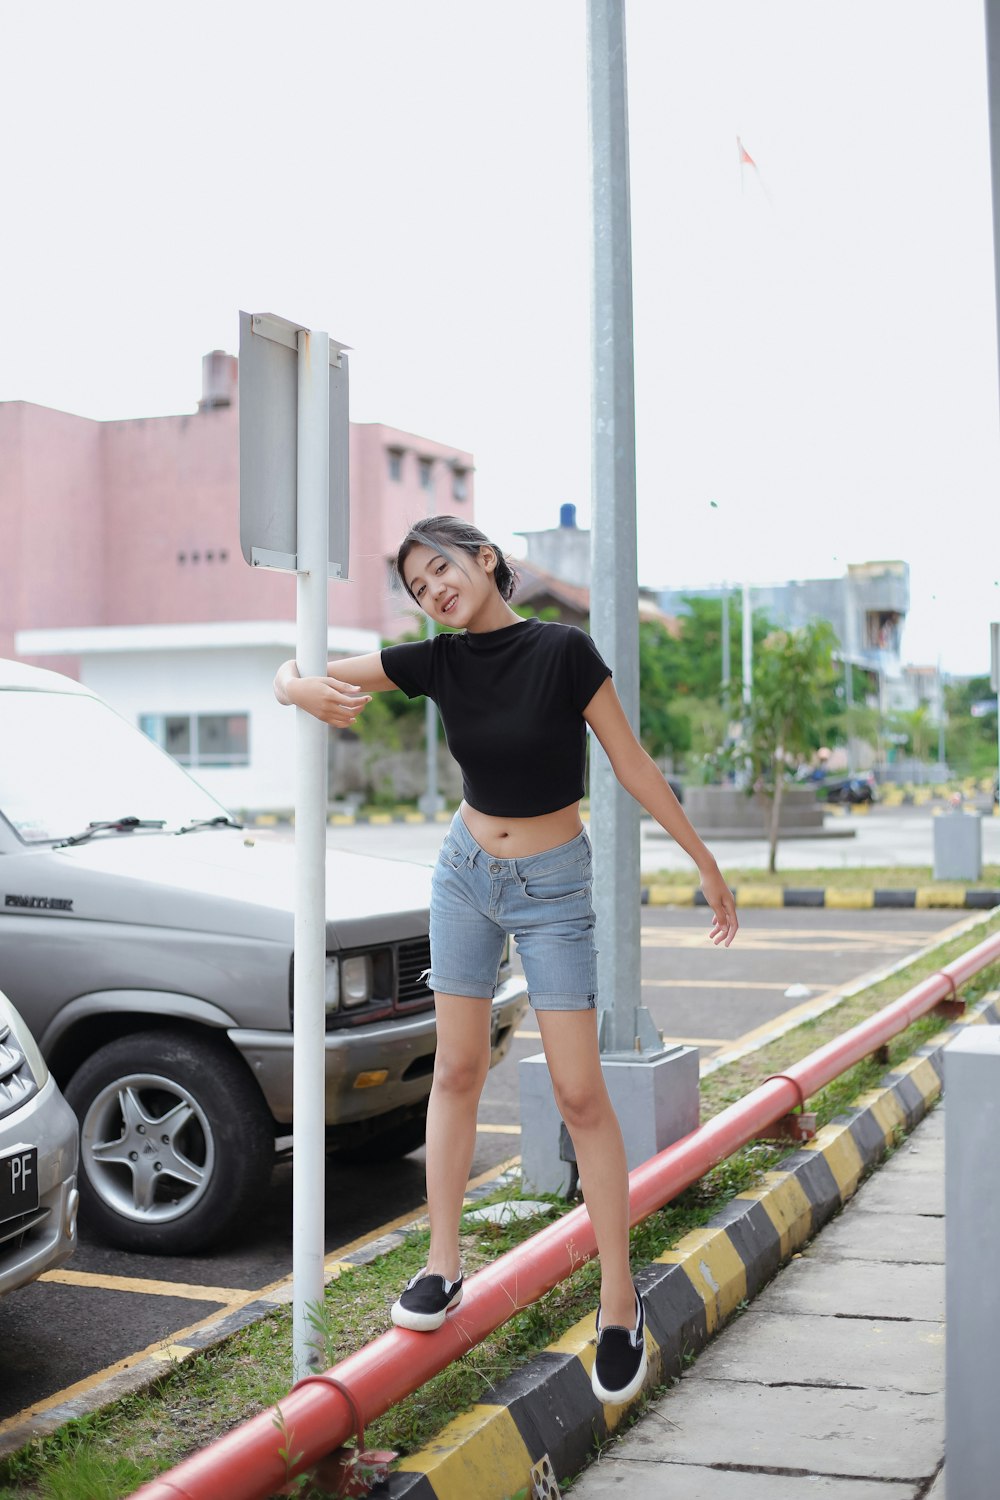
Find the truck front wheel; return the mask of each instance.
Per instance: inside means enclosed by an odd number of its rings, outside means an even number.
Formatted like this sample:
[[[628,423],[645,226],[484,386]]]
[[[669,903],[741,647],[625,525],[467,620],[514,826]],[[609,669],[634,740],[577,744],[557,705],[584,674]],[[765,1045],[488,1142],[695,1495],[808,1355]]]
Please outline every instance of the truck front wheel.
[[[63,1090],[81,1125],[80,1170],[81,1220],[111,1242],[126,1249],[148,1253],[179,1254],[201,1250],[220,1239],[250,1207],[269,1180],[274,1158],[274,1130],[262,1096],[244,1064],[220,1042],[179,1032],[157,1030],[117,1039],[89,1056]]]

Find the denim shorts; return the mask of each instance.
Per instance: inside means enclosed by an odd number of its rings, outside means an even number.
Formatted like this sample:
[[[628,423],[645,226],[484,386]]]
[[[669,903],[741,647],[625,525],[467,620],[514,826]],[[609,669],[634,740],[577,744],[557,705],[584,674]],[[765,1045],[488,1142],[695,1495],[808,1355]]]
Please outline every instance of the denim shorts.
[[[536,1010],[584,1010],[596,1007],[595,917],[591,901],[592,851],[586,831],[560,846],[523,858],[501,858],[488,853],[473,838],[458,812],[445,837],[433,875],[430,909],[431,989],[441,993],[492,999],[505,942],[512,934],[525,975],[531,1003]]]

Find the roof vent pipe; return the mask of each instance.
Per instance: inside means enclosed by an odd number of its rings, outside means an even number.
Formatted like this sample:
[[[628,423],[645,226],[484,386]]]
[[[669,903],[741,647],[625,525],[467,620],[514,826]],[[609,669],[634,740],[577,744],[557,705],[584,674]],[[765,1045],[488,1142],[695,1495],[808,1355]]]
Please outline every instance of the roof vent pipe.
[[[222,350],[213,350],[202,358],[202,396],[198,404],[199,411],[229,407],[235,403],[238,377],[238,359]]]
[[[559,522],[560,528],[571,529],[576,529],[576,505],[568,502],[560,506],[560,518]]]

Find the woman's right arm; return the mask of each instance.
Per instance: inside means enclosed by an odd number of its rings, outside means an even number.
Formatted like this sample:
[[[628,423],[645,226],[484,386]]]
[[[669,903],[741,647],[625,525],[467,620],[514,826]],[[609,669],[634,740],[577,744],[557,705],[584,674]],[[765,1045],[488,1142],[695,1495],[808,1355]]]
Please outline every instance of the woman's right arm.
[[[274,692],[279,703],[299,707],[334,727],[349,727],[371,699],[373,692],[390,690],[395,687],[382,668],[380,651],[371,654],[328,662],[326,677],[301,677],[295,660],[287,661],[279,668],[274,681]]]

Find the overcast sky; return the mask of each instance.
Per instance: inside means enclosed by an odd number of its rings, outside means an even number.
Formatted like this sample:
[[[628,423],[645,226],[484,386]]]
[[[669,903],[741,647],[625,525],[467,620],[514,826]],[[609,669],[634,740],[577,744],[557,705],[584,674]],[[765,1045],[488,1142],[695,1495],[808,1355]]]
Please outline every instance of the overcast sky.
[[[396,425],[475,452],[479,523],[516,551],[515,531],[554,525],[565,500],[589,518],[589,183],[584,0],[282,0],[176,0],[169,6],[0,1],[3,28],[0,400],[28,400],[104,419],[192,410],[200,393],[200,355],[215,346],[237,351],[239,307],[296,318],[351,345],[352,418]],[[627,9],[632,171],[640,582],[671,587],[839,574],[847,562],[900,557],[911,563],[912,600],[903,657],[961,673],[988,669],[988,620],[1000,617],[1000,456],[982,0],[632,0]],[[738,134],[757,168],[738,169]]]

